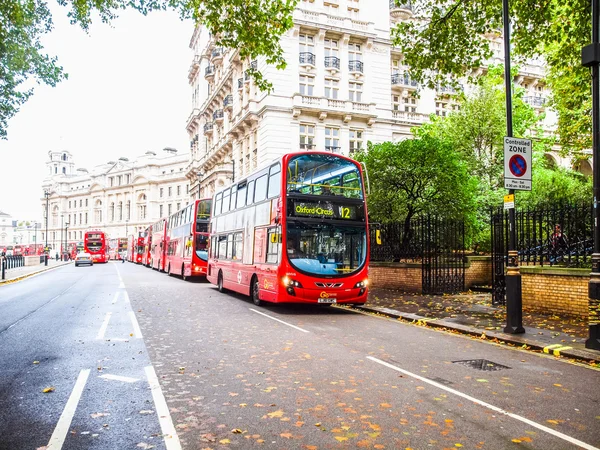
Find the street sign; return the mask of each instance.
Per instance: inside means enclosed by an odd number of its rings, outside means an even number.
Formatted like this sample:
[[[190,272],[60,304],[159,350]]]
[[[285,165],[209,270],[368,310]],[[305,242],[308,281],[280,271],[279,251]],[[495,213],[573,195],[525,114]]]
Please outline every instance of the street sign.
[[[514,194],[504,195],[504,208],[505,210],[509,209],[513,209],[515,207],[514,198],[515,198]]]
[[[532,144],[531,140],[508,137],[504,137],[504,177],[506,189],[523,190],[531,190],[531,183],[532,173],[531,169],[532,153]]]

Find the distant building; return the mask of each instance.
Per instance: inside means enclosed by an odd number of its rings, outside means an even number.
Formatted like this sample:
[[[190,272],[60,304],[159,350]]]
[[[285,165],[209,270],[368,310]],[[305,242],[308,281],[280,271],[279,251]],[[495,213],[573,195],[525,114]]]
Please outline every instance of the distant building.
[[[155,221],[174,212],[189,201],[189,183],[185,173],[190,158],[188,154],[179,154],[176,149],[166,148],[160,154],[150,151],[132,161],[124,157],[97,166],[90,171],[82,168],[75,169],[74,159],[69,151],[49,151],[49,159],[46,163],[48,174],[42,184],[41,204],[44,220],[42,224],[41,242],[46,243],[45,228],[46,200],[42,193],[48,192],[48,243],[52,250],[59,250],[63,242],[74,243],[82,241],[85,230],[98,229],[107,232],[110,238],[123,238],[142,231]]]
[[[13,219],[10,214],[0,211],[0,247],[5,247],[9,245],[13,245]]]

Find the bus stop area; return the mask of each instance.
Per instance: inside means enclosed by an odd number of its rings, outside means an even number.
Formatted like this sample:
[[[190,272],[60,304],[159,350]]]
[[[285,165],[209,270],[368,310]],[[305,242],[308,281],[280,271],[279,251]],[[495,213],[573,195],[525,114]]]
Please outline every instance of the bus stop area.
[[[485,339],[518,347],[525,346],[532,350],[590,361],[600,362],[600,351],[585,349],[585,341],[588,336],[588,318],[545,314],[523,308],[523,325],[527,332],[523,334],[507,334],[502,331],[506,323],[506,307],[502,305],[492,305],[491,294],[487,293],[468,292],[459,294],[427,295],[411,293],[381,288],[371,288],[368,301],[362,309],[368,312],[384,315],[424,326],[439,328],[452,332],[470,335],[474,338]]]
[[[45,266],[43,262],[36,265],[23,266],[6,269],[4,273],[4,280],[0,275],[0,285],[11,283],[55,268],[63,265],[70,264],[70,262],[52,259],[48,259],[48,266]]]

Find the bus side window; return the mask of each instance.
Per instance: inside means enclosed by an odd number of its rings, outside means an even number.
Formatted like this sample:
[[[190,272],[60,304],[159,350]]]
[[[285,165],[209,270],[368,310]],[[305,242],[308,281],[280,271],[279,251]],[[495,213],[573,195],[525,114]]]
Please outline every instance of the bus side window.
[[[231,189],[231,198],[230,203],[231,205],[230,210],[233,211],[236,209],[237,195],[237,185],[234,185]]]
[[[254,202],[254,187],[255,183],[254,180],[253,180],[248,183],[247,198],[246,205],[252,205]]]
[[[229,234],[228,236],[227,234],[227,248],[226,259],[230,260],[233,259],[233,234]]]
[[[226,213],[230,211],[230,201],[231,191],[232,190],[228,189],[224,191],[223,196],[223,200],[222,213]]]
[[[245,184],[243,187],[238,188],[238,194],[237,199],[236,208],[242,208],[247,205],[246,204],[246,190],[247,188]]]
[[[267,263],[276,263],[279,261],[281,245],[281,234],[279,228],[271,228],[268,230],[267,243]]]
[[[259,202],[267,198],[267,174],[261,176],[256,180],[254,201]]]
[[[242,244],[242,234],[243,233],[239,232],[234,234],[233,241],[233,253],[232,258],[235,260],[242,260],[243,245]]]
[[[218,193],[216,197],[215,202],[214,215],[217,216],[221,213],[222,197],[223,194],[222,193]]]
[[[222,235],[218,236],[218,249],[216,249],[217,253],[217,258],[221,259],[225,259],[227,254],[227,235]]]
[[[276,164],[270,168],[270,172],[268,188],[268,198],[271,198],[279,196],[281,191],[281,168],[280,164]]]

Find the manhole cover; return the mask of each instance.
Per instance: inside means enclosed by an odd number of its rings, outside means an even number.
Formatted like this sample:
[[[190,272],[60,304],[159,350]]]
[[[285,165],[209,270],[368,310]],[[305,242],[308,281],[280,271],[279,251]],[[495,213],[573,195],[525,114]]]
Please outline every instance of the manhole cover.
[[[475,369],[485,371],[496,371],[504,369],[510,369],[510,367],[506,366],[484,359],[473,359],[471,360],[467,360],[451,361],[454,363],[459,364]]]

